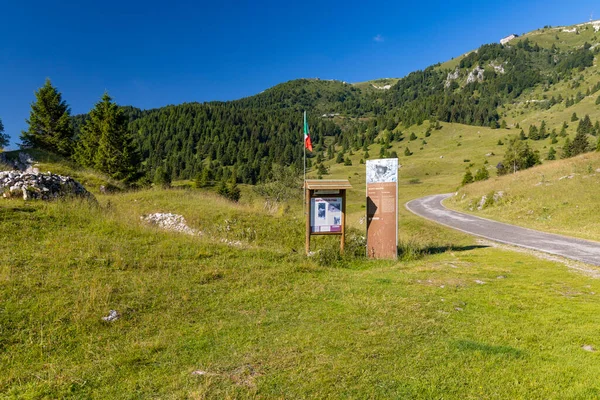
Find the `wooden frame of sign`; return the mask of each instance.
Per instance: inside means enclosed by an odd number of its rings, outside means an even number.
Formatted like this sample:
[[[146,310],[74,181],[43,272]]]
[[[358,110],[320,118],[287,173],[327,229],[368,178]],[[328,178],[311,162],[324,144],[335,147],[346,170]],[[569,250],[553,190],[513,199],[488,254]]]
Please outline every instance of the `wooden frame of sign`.
[[[307,256],[310,251],[310,237],[313,235],[337,235],[341,236],[340,243],[340,251],[344,252],[345,238],[346,210],[346,190],[352,188],[351,183],[347,180],[306,180],[304,185],[305,191],[305,209],[306,229],[305,248]]]

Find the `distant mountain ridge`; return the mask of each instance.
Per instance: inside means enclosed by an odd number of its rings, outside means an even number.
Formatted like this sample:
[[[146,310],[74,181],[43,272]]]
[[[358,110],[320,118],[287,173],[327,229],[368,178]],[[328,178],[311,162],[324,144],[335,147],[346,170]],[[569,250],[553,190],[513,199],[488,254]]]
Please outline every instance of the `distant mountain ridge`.
[[[552,107],[567,97],[568,91],[563,88],[563,83],[574,79],[584,70],[594,66],[595,56],[598,52],[600,21],[572,26],[555,28],[546,27],[515,38],[503,45],[497,43],[485,45],[456,59],[413,72],[400,79],[379,80],[354,84],[334,80],[300,79],[282,83],[253,96],[225,102],[189,103],[143,111],[130,107],[125,110],[130,117],[130,128],[137,139],[146,170],[151,175],[159,167],[169,170],[173,178],[191,178],[209,167],[216,180],[234,174],[240,182],[252,183],[267,179],[273,163],[301,166],[302,157],[301,112],[307,110],[316,150],[313,154],[316,163],[369,146],[383,132],[394,132],[401,138],[401,128],[422,123],[427,120],[499,127],[508,108],[535,100],[528,97],[536,91],[551,93],[553,88],[561,88],[552,98],[538,100],[545,106]],[[562,90],[566,95],[558,97]]]

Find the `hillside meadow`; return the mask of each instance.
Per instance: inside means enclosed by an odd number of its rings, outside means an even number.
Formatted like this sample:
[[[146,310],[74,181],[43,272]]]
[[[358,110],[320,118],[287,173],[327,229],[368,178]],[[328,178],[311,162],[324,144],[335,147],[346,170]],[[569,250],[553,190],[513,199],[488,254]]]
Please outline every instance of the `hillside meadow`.
[[[204,190],[156,189],[97,196],[99,205],[78,201],[28,202],[16,199],[0,201],[0,390],[2,398],[460,398],[546,398],[551,397],[590,398],[600,394],[595,378],[600,371],[596,353],[584,350],[582,346],[600,347],[597,336],[600,283],[564,265],[476,242],[473,238],[400,211],[400,261],[370,261],[361,257],[361,237],[365,230],[356,217],[361,213],[364,190],[357,182],[348,207],[354,212],[348,252],[343,258],[335,254],[336,241],[314,241],[321,252],[313,258],[303,257],[303,220],[298,202],[272,215],[263,211],[261,200],[246,186],[240,204],[232,203]],[[161,231],[142,222],[139,217],[152,212],[182,213],[190,226],[204,233],[198,237]],[[433,168],[422,184],[401,183],[403,199],[439,188]],[[101,320],[112,309],[119,311],[121,318],[110,323]],[[50,162],[41,165],[53,169]]]
[[[175,188],[133,190],[96,172],[40,151],[32,152],[41,170],[74,176],[96,195],[98,204],[72,200],[44,203],[0,198],[0,399],[101,398],[219,399],[238,398],[379,398],[452,399],[561,398],[584,399],[600,397],[598,339],[600,281],[565,264],[490,244],[414,216],[402,204],[419,196],[459,191],[447,206],[486,217],[548,231],[600,241],[596,189],[600,175],[600,158],[597,152],[553,162],[513,175],[496,178],[495,167],[502,159],[509,136],[545,121],[550,131],[568,122],[567,134],[572,140],[578,123],[570,121],[572,113],[600,120],[596,93],[567,108],[563,102],[546,109],[539,104],[553,96],[574,96],[599,83],[600,76],[595,65],[544,88],[542,84],[525,90],[519,98],[498,108],[507,130],[442,122],[439,129],[428,130],[432,122],[392,129],[403,138],[389,144],[399,157],[399,260],[377,261],[364,259],[365,175],[363,149],[345,152],[352,166],[326,159],[327,179],[349,179],[353,186],[348,195],[349,231],[346,255],[338,255],[336,238],[313,239],[314,257],[304,257],[304,221],[299,197],[272,213],[265,212],[262,198],[244,184],[240,203],[231,203],[207,189],[192,189],[189,181],[174,182]],[[551,28],[523,36],[543,46],[573,49],[596,40],[596,32],[586,28],[578,35]],[[163,231],[143,223],[142,216],[157,212],[178,213],[200,234],[194,236]],[[488,168],[491,180],[459,187],[466,169]],[[548,139],[527,142],[545,159],[551,145],[559,152],[566,138],[559,137],[557,144]],[[304,84],[315,94],[317,86],[338,87],[358,96],[348,84],[305,82],[285,84],[301,92]],[[492,192],[503,192],[502,201],[478,211],[474,204]],[[371,86],[396,83],[391,79],[356,84],[371,97],[385,93]],[[377,158],[388,131],[386,126],[368,148],[371,158]],[[101,320],[115,309],[121,317],[112,323]],[[463,56],[437,67],[456,68]],[[100,194],[100,184],[115,190],[114,194]],[[335,139],[330,135],[323,140],[326,149]],[[324,121],[319,129],[324,131],[335,122]]]
[[[600,213],[598,198],[600,179],[600,153],[594,152],[584,154],[573,158],[546,163],[528,170],[468,185],[460,189],[456,196],[446,201],[446,205],[459,210],[473,213],[477,215],[540,230],[599,241],[600,237],[600,224],[596,216]],[[478,210],[477,204],[483,197],[500,191],[504,192],[501,201]]]

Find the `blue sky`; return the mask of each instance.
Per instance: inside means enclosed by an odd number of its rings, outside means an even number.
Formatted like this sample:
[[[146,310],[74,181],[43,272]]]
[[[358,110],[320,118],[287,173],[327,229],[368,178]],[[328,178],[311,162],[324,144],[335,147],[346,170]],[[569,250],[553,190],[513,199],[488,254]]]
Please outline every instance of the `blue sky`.
[[[278,83],[302,77],[315,77],[355,82],[385,77],[401,77],[410,72],[451,58],[512,33],[520,34],[548,25],[567,25],[587,21],[593,11],[595,19],[600,19],[600,3],[585,0],[569,3],[563,0],[499,2],[474,1],[370,2],[352,0],[342,1],[197,1],[184,2],[130,1],[33,1],[26,2],[6,1],[0,7],[0,116],[15,145],[28,117],[35,90],[49,77],[76,114],[88,112],[106,89],[119,104],[148,108],[193,101],[228,100],[252,95]]]

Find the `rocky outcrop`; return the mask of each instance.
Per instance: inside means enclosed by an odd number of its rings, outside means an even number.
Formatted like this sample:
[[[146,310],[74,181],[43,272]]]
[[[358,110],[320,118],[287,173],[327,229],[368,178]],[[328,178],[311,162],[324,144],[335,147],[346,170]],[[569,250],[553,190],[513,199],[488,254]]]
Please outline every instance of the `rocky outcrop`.
[[[452,81],[456,80],[459,78],[460,74],[460,72],[458,68],[455,68],[457,69],[453,72],[448,73],[444,86],[446,88],[450,87]]]
[[[503,65],[501,64],[495,64],[493,61],[492,63],[491,61],[490,66],[494,68],[495,72],[501,74],[505,74],[505,70]]]
[[[49,172],[44,174],[32,172],[12,171],[0,171],[0,192],[4,198],[21,197],[25,200],[35,199],[46,200],[50,200],[67,197],[80,197],[95,200],[94,196],[85,189],[81,184],[70,177],[53,174]]]
[[[179,232],[190,235],[197,235],[202,234],[197,230],[193,229],[188,226],[183,216],[177,214],[169,213],[156,213],[148,215],[142,216],[141,219],[145,222],[150,224],[155,225],[162,229],[175,232]]]
[[[476,66],[469,74],[467,78],[467,84],[469,84],[477,81],[481,83],[484,79],[484,69],[478,66]]]

